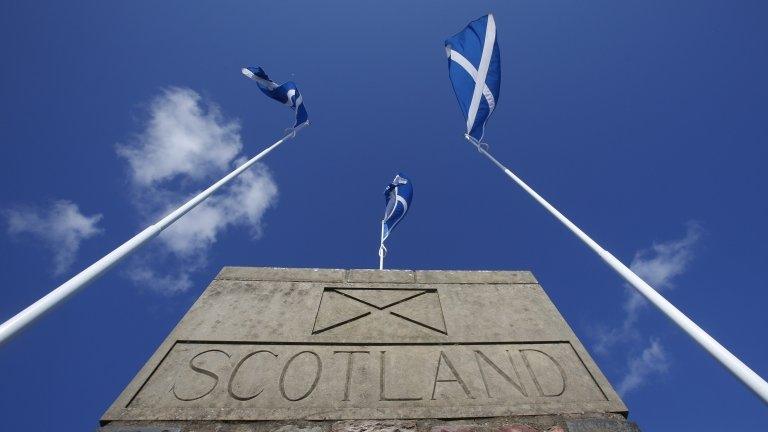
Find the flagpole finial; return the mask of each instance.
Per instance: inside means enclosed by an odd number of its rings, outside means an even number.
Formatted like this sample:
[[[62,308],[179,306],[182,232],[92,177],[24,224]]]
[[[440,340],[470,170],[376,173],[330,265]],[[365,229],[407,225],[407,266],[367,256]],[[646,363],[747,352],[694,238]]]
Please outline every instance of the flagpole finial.
[[[482,142],[479,141],[470,135],[468,134],[464,134],[465,139],[466,139],[477,148],[477,150],[481,152],[484,151],[488,151],[489,149],[489,144]]]

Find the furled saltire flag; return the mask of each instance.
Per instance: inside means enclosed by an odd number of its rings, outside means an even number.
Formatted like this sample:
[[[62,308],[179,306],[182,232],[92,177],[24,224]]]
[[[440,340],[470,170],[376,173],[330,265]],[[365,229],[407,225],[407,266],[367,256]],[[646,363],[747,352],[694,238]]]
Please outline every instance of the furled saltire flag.
[[[446,52],[449,60],[449,76],[462,112],[466,120],[466,133],[478,142],[482,142],[485,124],[492,113],[499,100],[501,75],[500,70],[500,55],[496,35],[496,28],[493,15],[489,14],[469,23],[463,30],[445,41]]]
[[[400,222],[409,208],[413,197],[413,188],[411,182],[400,172],[387,187],[384,192],[386,204],[384,217],[382,221],[381,240],[382,245],[396,225]]]
[[[296,116],[295,121],[294,128],[308,121],[308,115],[301,96],[295,84],[290,81],[280,85],[271,80],[261,67],[247,67],[242,69],[243,75],[255,81],[262,92],[271,98],[290,107],[294,110]]]

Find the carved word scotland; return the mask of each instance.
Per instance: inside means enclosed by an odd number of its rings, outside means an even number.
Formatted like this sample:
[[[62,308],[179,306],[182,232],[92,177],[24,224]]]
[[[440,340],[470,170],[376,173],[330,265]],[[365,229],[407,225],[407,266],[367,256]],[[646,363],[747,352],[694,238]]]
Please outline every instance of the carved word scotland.
[[[413,345],[385,345],[375,346],[347,345],[216,344],[185,342],[176,345],[130,403],[131,407],[160,403],[164,405],[287,408],[295,404],[314,406],[337,406],[361,404],[368,406],[446,406],[462,400],[473,405],[498,405],[510,402],[531,403],[562,402],[586,396],[595,401],[606,401],[605,397],[569,343],[515,344]]]

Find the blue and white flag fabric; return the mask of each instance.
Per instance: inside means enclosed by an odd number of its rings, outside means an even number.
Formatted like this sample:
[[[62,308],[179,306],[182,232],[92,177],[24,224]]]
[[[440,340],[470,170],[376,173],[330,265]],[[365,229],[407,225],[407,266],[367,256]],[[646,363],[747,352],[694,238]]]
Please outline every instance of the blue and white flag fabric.
[[[384,217],[382,221],[381,240],[382,245],[396,225],[400,222],[410,207],[413,195],[413,188],[411,182],[400,172],[387,187],[384,192],[386,204]]]
[[[301,96],[295,83],[290,81],[280,85],[271,80],[261,67],[248,67],[242,69],[243,75],[255,81],[263,93],[275,100],[292,108],[295,113],[295,121],[294,128],[308,121],[308,115]]]
[[[493,15],[489,14],[472,22],[460,32],[445,41],[446,52],[449,60],[449,76],[462,112],[466,120],[466,133],[478,143],[482,142],[485,124],[492,113],[499,100],[501,75],[500,70],[500,55],[496,35],[496,27]]]

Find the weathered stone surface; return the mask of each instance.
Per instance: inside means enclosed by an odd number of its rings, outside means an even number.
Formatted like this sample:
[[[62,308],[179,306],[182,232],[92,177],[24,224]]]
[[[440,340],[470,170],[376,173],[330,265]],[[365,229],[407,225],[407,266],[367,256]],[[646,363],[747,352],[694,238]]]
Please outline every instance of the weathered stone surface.
[[[542,428],[520,423],[514,424],[500,424],[493,423],[489,424],[485,423],[470,422],[466,422],[462,424],[446,425],[439,425],[431,427],[430,432],[544,432],[565,432],[560,426],[547,427],[545,426]]]
[[[464,424],[452,425],[445,425],[433,426],[429,432],[484,432],[489,428],[486,428],[481,425],[468,424]]]
[[[495,283],[504,284],[536,284],[537,281],[531,272],[527,271],[444,271],[416,271],[416,282],[423,283],[474,283],[491,284]]]
[[[334,423],[331,429],[333,432],[416,432],[416,422],[405,420],[369,420],[367,421],[347,421]]]
[[[423,419],[415,420],[356,420],[334,421],[160,421],[149,422],[145,421],[116,421],[100,429],[101,432],[267,432],[383,432],[458,432],[568,432],[565,428],[565,423],[583,420],[594,424],[594,420],[611,420],[606,424],[631,424],[620,415],[592,413],[586,414],[544,415],[452,420]]]
[[[249,420],[308,420],[460,418],[593,412],[623,413],[627,410],[530,272],[391,271],[252,268],[224,268],[175,329],[103,417],[102,421]],[[363,424],[357,421],[358,432],[389,427],[384,420]]]
[[[346,271],[339,269],[303,269],[281,268],[264,268],[242,267],[225,267],[216,277],[216,279],[223,280],[246,280],[269,281],[304,281],[327,282],[344,282]]]
[[[177,427],[167,427],[145,426],[117,426],[100,429],[103,432],[181,432],[181,428]]]
[[[408,270],[379,270],[357,269],[355,270],[349,270],[346,277],[346,282],[382,282],[405,283],[412,283],[416,282],[415,272]]]
[[[499,429],[499,432],[538,432],[536,429],[530,426],[523,424],[514,424],[516,425],[511,425],[505,426]]]
[[[635,423],[615,419],[591,418],[589,419],[576,419],[567,421],[566,425],[568,432],[641,432]]]
[[[272,430],[272,432],[323,432],[327,429],[322,426],[300,426],[291,424],[287,424]]]

